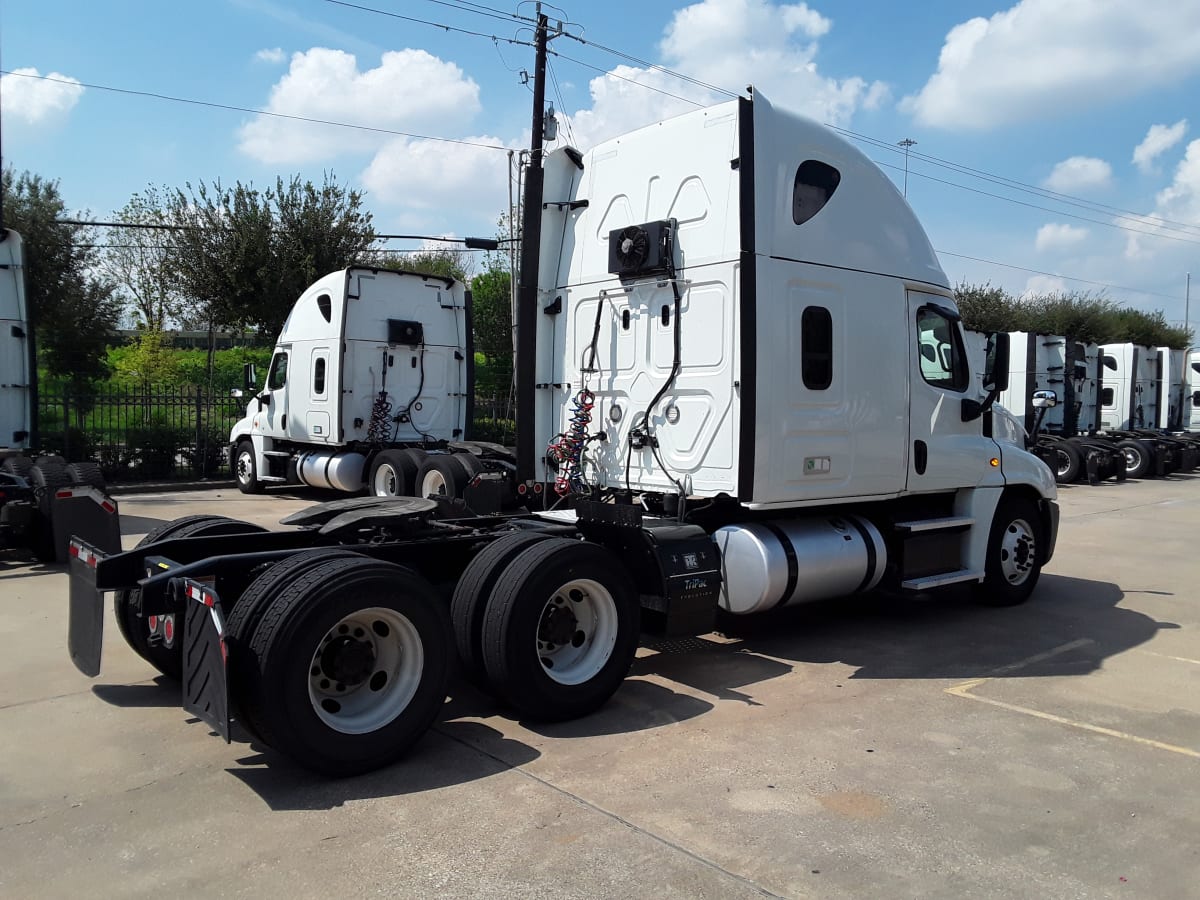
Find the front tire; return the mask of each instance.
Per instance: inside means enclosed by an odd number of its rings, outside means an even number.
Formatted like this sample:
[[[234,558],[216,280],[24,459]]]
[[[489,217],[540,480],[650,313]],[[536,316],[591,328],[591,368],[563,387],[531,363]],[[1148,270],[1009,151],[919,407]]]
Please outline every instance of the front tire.
[[[237,444],[233,454],[232,464],[233,472],[239,491],[245,494],[257,494],[263,492],[264,486],[258,478],[257,468],[253,443],[249,440],[243,440]]]
[[[620,560],[603,546],[575,540],[547,539],[517,554],[500,576],[487,605],[481,638],[485,668],[493,688],[517,711],[535,720],[554,721],[584,716],[603,705],[620,686],[631,665],[638,644],[640,613],[638,596]]]
[[[1027,497],[1006,497],[1001,499],[994,518],[989,537],[985,567],[985,580],[978,586],[977,597],[984,604],[994,606],[1013,606],[1025,602],[1032,593],[1040,577],[1045,541],[1044,529],[1037,505]]]
[[[244,687],[241,701],[263,742],[305,767],[332,776],[356,775],[389,764],[406,752],[433,723],[446,698],[452,646],[445,612],[432,585],[409,569],[367,557],[330,560],[291,580],[263,615],[251,638],[249,650],[255,674]]]

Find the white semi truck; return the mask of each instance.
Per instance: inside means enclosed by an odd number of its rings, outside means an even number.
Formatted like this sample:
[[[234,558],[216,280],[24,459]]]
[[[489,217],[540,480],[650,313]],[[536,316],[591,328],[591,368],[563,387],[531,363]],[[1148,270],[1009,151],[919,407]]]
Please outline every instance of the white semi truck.
[[[552,720],[584,715],[606,702],[627,675],[642,630],[683,636],[709,632],[719,611],[735,616],[885,587],[910,593],[964,587],[988,604],[1009,605],[1027,600],[1055,546],[1059,518],[1053,474],[1024,448],[1018,429],[990,410],[1008,372],[1006,334],[989,338],[982,371],[970,360],[950,285],[914,213],[887,177],[857,149],[821,125],[781,110],[757,94],[636,130],[584,153],[566,147],[533,159],[524,205],[541,228],[526,224],[520,320],[519,384],[532,400],[520,406],[513,492],[526,502],[519,513],[484,516],[436,499],[370,496],[319,505],[285,520],[292,530],[269,532],[222,517],[193,517],[168,524],[133,551],[108,556],[80,540],[72,543],[69,652],[82,672],[99,673],[105,592],[115,593],[118,621],[135,650],[184,683],[184,705],[229,739],[231,722],[307,767],[334,775],[363,771],[395,760],[426,730],[442,707],[452,656],[522,716]],[[314,384],[319,350],[291,343],[285,409],[270,382],[260,415],[299,416],[291,392],[301,359]],[[374,380],[352,385],[355,410],[320,422],[349,436],[383,387],[382,367]],[[440,409],[420,412],[456,421],[459,383],[446,356]],[[393,388],[415,352],[400,340],[386,390],[401,402],[419,392]],[[332,288],[327,317],[314,294],[314,314],[330,321],[341,314]],[[325,366],[326,390],[334,390],[332,345]],[[384,359],[378,330],[364,352]],[[252,465],[269,466],[265,436]],[[414,435],[435,425],[419,415],[410,424]],[[345,297],[367,293],[351,276]]]
[[[331,273],[311,285],[294,304],[279,337],[262,387],[252,366],[246,366],[245,392],[252,396],[246,414],[230,431],[230,460],[240,491],[255,494],[267,484],[289,482],[354,493],[366,488],[376,496],[442,495],[462,498],[469,481],[484,471],[502,475],[512,469],[512,455],[501,446],[463,440],[472,420],[474,390],[470,295],[461,282],[449,277],[358,267]]]
[[[116,502],[104,493],[105,484],[98,464],[84,462],[68,464],[59,456],[29,456],[33,442],[36,382],[36,359],[26,291],[23,239],[15,230],[0,228],[0,549],[15,547],[30,551],[42,562],[65,561],[69,533],[85,534],[96,545],[108,550],[120,549]]]

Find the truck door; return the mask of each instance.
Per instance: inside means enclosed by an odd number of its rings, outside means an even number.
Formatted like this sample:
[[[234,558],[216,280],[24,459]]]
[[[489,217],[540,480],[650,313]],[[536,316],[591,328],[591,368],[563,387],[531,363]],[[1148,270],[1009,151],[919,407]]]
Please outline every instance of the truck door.
[[[262,394],[263,406],[256,418],[262,433],[266,436],[279,438],[288,437],[288,375],[290,347],[280,346],[276,350],[271,362],[266,385]]]
[[[908,291],[911,365],[910,369],[909,448],[907,490],[911,492],[943,491],[976,486],[991,474],[990,459],[997,455],[997,444],[982,435],[982,418],[964,422],[962,416],[962,399],[979,399],[971,378],[958,316],[944,297],[915,291]]]

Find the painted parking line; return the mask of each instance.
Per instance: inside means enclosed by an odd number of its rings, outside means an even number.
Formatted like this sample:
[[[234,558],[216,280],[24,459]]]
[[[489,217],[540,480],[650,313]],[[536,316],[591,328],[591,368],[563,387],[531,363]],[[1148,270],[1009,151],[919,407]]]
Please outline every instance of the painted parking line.
[[[1093,642],[1087,639],[1080,639],[1060,646],[1040,654],[996,670],[990,675],[969,680],[945,689],[946,693],[992,706],[1085,731],[1111,737],[1193,758],[1200,759],[1200,750],[1171,744],[1113,729],[982,696],[972,693],[974,689],[1000,675],[1008,674]],[[1199,661],[1143,651],[1148,654],[1190,663]]]

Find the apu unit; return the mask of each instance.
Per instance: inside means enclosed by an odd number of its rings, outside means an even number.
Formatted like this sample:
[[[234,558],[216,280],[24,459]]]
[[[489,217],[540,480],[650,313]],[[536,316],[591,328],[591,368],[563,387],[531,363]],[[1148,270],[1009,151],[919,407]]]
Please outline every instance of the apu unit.
[[[647,275],[669,273],[672,268],[673,238],[675,227],[675,219],[654,221],[638,225],[632,225],[610,231],[608,240],[609,248],[608,271],[625,280]]]

